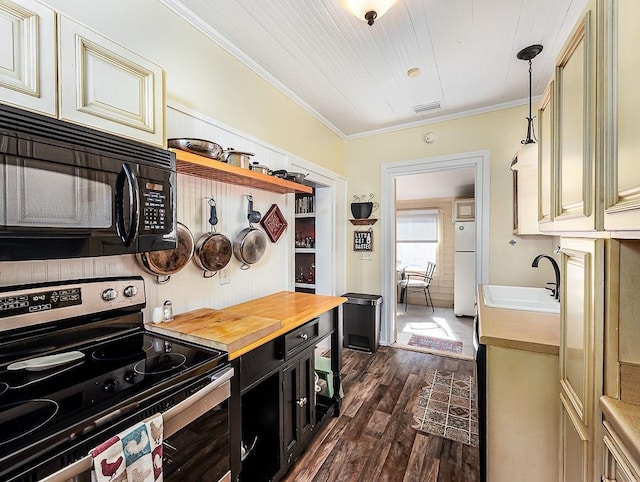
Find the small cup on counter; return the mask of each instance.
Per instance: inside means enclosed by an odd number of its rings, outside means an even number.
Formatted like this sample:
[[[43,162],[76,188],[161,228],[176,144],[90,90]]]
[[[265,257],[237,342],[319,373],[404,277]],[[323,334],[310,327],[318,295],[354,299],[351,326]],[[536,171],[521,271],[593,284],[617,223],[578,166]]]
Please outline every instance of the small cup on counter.
[[[157,306],[159,307],[154,307],[152,313],[152,322],[155,323],[159,323],[163,321],[164,319],[164,312],[163,307]]]

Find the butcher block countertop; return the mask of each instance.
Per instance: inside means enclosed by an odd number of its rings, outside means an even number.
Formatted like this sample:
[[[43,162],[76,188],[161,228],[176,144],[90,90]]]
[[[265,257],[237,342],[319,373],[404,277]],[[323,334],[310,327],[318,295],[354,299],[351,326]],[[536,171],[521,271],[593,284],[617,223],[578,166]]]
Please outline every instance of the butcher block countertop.
[[[560,333],[560,321],[559,314],[554,314],[486,307],[484,303],[483,286],[479,284],[477,294],[478,314],[480,319],[479,332],[480,343],[487,345],[553,355],[559,355]]]
[[[148,330],[228,352],[230,360],[258,347],[267,342],[346,302],[347,298],[283,291],[271,295],[220,310],[202,308],[175,316],[173,322],[156,324],[150,323],[145,326]]]

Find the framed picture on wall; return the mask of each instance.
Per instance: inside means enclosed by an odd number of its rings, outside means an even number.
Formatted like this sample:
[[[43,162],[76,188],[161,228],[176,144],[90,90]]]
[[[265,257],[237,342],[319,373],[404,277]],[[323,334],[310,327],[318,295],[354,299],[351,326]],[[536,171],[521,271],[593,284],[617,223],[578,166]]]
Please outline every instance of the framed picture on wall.
[[[366,231],[354,231],[354,251],[373,251],[373,233],[370,229]]]

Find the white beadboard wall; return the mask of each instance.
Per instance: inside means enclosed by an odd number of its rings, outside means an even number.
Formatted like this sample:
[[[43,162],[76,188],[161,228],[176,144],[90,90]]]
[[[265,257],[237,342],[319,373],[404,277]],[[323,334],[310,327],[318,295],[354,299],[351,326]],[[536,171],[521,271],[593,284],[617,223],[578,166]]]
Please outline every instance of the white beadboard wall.
[[[192,262],[163,285],[158,284],[153,276],[143,271],[132,255],[63,260],[0,262],[0,286],[28,283],[115,276],[142,275],[145,279],[147,302],[144,321],[149,320],[152,308],[168,299],[172,301],[175,314],[203,307],[221,308],[275,292],[288,289],[292,286],[291,277],[290,254],[293,244],[292,228],[293,224],[292,213],[293,194],[285,195],[178,174],[177,219],[191,230],[195,240],[209,229],[207,197],[213,196],[216,200],[219,223],[216,230],[233,240],[240,231],[248,226],[246,194],[253,194],[254,208],[264,215],[273,203],[278,205],[290,226],[276,244],[269,241],[263,258],[247,270],[240,270],[241,263],[233,256],[228,266],[230,284],[220,285],[218,276],[208,279],[203,278],[201,270]],[[167,110],[167,137],[194,137],[212,140],[223,146],[256,153],[255,160],[274,169],[287,168],[286,155],[243,135],[218,126],[211,120],[170,106]]]

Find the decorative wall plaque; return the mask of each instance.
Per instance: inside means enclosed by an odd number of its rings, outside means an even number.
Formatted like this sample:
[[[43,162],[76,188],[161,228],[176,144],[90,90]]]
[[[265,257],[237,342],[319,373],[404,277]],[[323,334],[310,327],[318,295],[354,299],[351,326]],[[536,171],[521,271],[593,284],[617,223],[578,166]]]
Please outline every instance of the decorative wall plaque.
[[[288,225],[277,204],[273,204],[261,220],[260,223],[270,239],[273,243],[277,242],[286,229]]]

